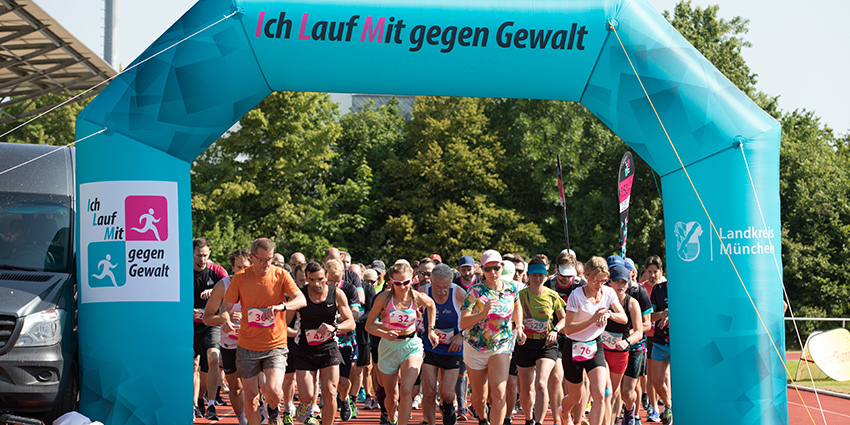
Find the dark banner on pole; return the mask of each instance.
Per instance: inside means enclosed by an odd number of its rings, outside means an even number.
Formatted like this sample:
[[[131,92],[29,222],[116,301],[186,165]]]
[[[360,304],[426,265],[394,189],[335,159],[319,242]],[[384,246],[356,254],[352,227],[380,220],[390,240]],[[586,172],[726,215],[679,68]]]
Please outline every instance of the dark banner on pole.
[[[619,222],[619,239],[620,255],[625,258],[626,254],[627,233],[629,209],[630,200],[633,180],[634,170],[633,158],[631,152],[627,151],[622,158],[619,169],[618,178]]]

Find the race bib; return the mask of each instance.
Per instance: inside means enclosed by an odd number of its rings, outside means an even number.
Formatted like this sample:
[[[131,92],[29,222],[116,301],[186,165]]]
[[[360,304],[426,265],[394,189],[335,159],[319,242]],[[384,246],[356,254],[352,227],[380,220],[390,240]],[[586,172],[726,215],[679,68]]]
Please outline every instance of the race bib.
[[[193,310],[193,318],[195,323],[203,323],[203,318],[205,310],[206,309],[197,309],[197,308]]]
[[[525,333],[544,334],[548,332],[548,328],[549,320],[547,319],[525,318],[523,321],[523,325]]]
[[[275,320],[274,316],[267,320],[263,320],[263,314],[266,309],[257,308],[248,309],[248,325],[251,327],[256,327],[269,328],[274,326]]]
[[[575,361],[585,361],[590,360],[594,357],[597,352],[597,345],[595,340],[592,341],[584,342],[573,341],[572,346],[572,359]]]
[[[306,334],[308,345],[312,346],[319,345],[329,340],[333,335],[332,333],[323,333],[316,329],[306,330]]]
[[[499,301],[496,306],[492,309],[488,315],[488,319],[506,319],[511,317],[513,312],[514,302],[509,298],[499,298]]]
[[[434,329],[435,334],[438,336],[439,344],[450,344],[451,340],[455,333],[453,329],[441,330],[443,329]]]
[[[234,325],[234,331],[230,332],[222,331],[221,339],[222,347],[227,349],[231,349],[237,346],[239,330],[239,325]]]
[[[610,350],[617,350],[616,344],[624,337],[621,333],[611,333],[607,331],[604,331],[601,336],[601,338],[604,348]]]
[[[422,317],[418,317],[416,320],[416,328],[418,333],[421,334],[424,332],[424,321]]]
[[[397,327],[404,328],[409,326],[414,323],[416,317],[415,313],[411,314],[405,312],[401,310],[394,310],[389,313],[389,324]]]

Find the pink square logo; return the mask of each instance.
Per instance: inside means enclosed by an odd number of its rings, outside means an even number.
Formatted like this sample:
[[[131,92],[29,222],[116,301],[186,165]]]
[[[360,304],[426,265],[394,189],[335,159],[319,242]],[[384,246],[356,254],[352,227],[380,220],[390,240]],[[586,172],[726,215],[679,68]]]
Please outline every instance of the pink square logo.
[[[160,196],[128,196],[125,200],[125,217],[126,241],[165,241],[168,237],[168,225],[167,202],[166,197]]]

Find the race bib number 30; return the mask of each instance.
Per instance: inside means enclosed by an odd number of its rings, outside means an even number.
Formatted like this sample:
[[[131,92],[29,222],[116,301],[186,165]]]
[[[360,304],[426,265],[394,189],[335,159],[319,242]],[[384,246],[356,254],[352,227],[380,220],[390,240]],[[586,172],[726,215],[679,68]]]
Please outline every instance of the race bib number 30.
[[[266,309],[258,308],[248,309],[248,323],[250,327],[256,327],[269,328],[274,326],[275,321],[273,317],[267,320],[263,319],[263,315]]]
[[[585,361],[590,360],[594,357],[597,352],[597,345],[595,339],[594,341],[582,342],[574,341],[572,344],[572,359],[575,361]]]

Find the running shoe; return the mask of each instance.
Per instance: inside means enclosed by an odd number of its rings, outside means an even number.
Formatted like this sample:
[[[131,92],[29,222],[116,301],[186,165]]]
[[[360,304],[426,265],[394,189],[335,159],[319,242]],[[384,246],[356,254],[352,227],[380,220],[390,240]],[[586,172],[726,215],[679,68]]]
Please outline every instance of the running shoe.
[[[422,396],[421,392],[415,396],[413,400],[412,407],[413,410],[420,410],[421,404]]]
[[[363,404],[364,404],[363,408],[366,410],[372,410],[373,408],[373,399],[370,394],[369,396],[366,397]]]
[[[635,425],[634,417],[631,411],[625,411],[623,415],[621,425]]]
[[[470,416],[469,411],[465,408],[458,408],[457,411],[457,420],[460,421],[465,421],[469,420],[467,416]]]
[[[338,405],[340,413],[340,419],[344,422],[349,421],[352,417],[352,411],[350,407],[349,400],[347,397],[345,401],[343,401],[338,399]]]
[[[220,394],[217,394],[217,395],[214,401],[215,405],[220,406],[226,406],[227,404],[223,399]]]
[[[201,418],[204,416],[204,412],[196,405],[194,407],[194,417],[197,418]]]
[[[312,408],[312,416],[318,419],[321,419],[322,411],[320,407],[315,405]]]
[[[306,425],[320,425],[319,421],[315,418],[314,417],[310,417],[303,423]]]
[[[663,425],[672,425],[673,423],[673,416],[672,407],[666,407],[660,418]]]
[[[442,421],[443,425],[455,425],[458,419],[458,416],[453,404],[451,403],[442,403],[441,401],[440,406],[442,417]]]
[[[293,420],[292,415],[288,412],[284,412],[282,416],[282,421],[284,425],[293,425]]]
[[[311,411],[310,406],[301,403],[296,411],[295,417],[299,422],[306,423],[307,419],[311,417]]]
[[[266,408],[268,415],[269,420],[269,424],[277,425],[281,424],[280,412],[279,405],[276,405],[273,409],[270,404],[267,404]]]
[[[215,405],[214,403],[210,405],[209,405],[206,410],[204,416],[205,419],[212,421],[218,421],[219,419],[218,415],[216,413]]]
[[[366,395],[365,390],[364,388],[361,388],[357,396],[357,402],[360,403],[365,403],[366,399]]]
[[[647,421],[656,423],[661,421],[660,416],[657,410],[656,409],[652,409],[648,412],[647,417]]]
[[[512,425],[512,418],[510,417],[506,417],[504,420],[504,425]]]
[[[348,401],[351,411],[351,417],[352,419],[357,418],[359,412],[353,395],[348,397]]]
[[[386,412],[381,412],[380,416],[379,425],[389,425],[389,423],[388,416]]]

